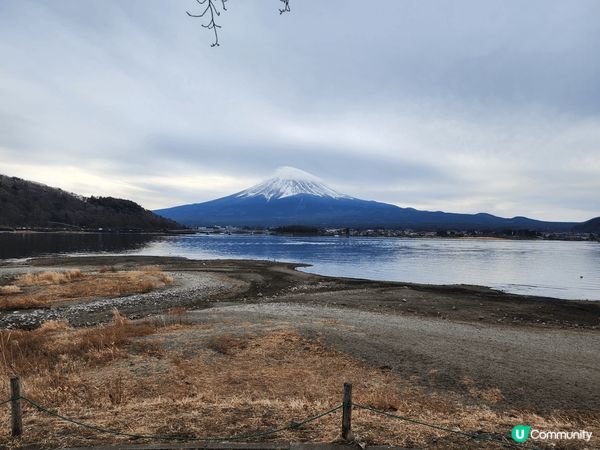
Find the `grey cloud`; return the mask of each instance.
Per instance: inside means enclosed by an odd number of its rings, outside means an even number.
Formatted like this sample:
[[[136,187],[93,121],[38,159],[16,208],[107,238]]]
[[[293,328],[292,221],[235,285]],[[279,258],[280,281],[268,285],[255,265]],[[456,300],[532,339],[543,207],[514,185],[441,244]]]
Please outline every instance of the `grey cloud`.
[[[58,173],[71,166],[106,179],[110,195],[130,196],[150,207],[210,199],[241,187],[235,179],[251,182],[270,175],[276,166],[291,165],[313,172],[338,188],[356,196],[433,209],[481,211],[511,215],[533,212],[542,218],[583,219],[600,214],[595,194],[600,188],[600,50],[600,3],[593,0],[569,1],[398,1],[369,5],[353,0],[338,4],[316,0],[297,0],[291,14],[278,16],[278,1],[230,0],[229,11],[221,16],[221,48],[209,48],[211,35],[184,12],[195,6],[194,0],[105,0],[40,2],[32,0],[0,1],[0,163],[30,175],[34,162]],[[172,177],[197,178],[223,177],[220,185],[173,185]],[[81,186],[66,175],[62,187]]]
[[[198,166],[212,171],[233,173],[255,173],[261,177],[269,177],[277,167],[288,165],[302,168],[332,183],[341,182],[347,183],[349,177],[357,183],[388,182],[400,180],[421,180],[427,178],[447,181],[455,179],[453,175],[442,171],[432,165],[405,160],[401,156],[379,155],[375,158],[368,153],[351,154],[343,148],[328,148],[324,146],[318,147],[294,143],[244,142],[228,142],[227,137],[221,139],[217,136],[192,139],[188,139],[178,136],[152,136],[142,144],[143,152],[155,159],[163,158],[189,162]]]

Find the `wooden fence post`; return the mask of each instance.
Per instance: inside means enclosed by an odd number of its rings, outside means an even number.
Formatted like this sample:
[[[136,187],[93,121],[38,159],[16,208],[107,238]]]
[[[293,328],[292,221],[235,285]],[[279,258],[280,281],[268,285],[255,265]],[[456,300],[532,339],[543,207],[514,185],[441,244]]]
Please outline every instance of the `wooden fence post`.
[[[353,438],[351,427],[352,405],[352,383],[346,382],[344,384],[343,402],[342,425],[342,439],[350,442]]]
[[[11,431],[13,437],[17,437],[22,435],[23,429],[22,421],[21,398],[20,381],[19,377],[15,376],[11,378],[10,382],[11,390],[11,409],[12,427]]]

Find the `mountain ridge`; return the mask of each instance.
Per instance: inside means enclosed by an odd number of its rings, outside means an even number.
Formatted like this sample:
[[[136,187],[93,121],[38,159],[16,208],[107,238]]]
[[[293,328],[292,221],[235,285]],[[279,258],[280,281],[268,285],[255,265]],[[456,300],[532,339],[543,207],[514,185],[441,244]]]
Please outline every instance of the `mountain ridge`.
[[[11,228],[18,227],[37,228],[107,229],[124,230],[158,231],[181,228],[178,223],[155,214],[132,201],[110,197],[85,197],[36,182],[0,174],[0,227]]]
[[[190,226],[228,226],[273,227],[299,225],[321,227],[386,228],[425,230],[461,229],[497,230],[501,229],[551,231],[570,231],[577,223],[540,221],[520,216],[509,218],[498,217],[487,213],[467,214],[436,211],[422,211],[370,200],[362,200],[339,192],[329,187],[318,178],[298,169],[285,167],[278,170],[274,177],[237,193],[210,201],[156,210],[157,214]]]
[[[579,224],[574,227],[574,232],[591,233],[600,233],[600,217],[596,217],[589,220]]]

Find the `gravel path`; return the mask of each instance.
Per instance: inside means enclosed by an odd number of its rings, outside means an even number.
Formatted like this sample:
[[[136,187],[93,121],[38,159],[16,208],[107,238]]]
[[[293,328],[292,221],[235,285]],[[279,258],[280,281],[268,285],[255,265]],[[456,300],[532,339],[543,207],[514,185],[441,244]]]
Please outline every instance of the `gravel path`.
[[[193,313],[198,321],[238,321],[243,328],[243,323],[272,321],[270,327],[291,327],[311,336],[321,336],[327,344],[377,367],[388,367],[404,375],[418,377],[422,384],[433,389],[447,389],[460,392],[467,390],[463,380],[467,377],[477,381],[477,388],[499,388],[505,399],[504,405],[544,411],[567,409],[586,411],[600,411],[600,365],[597,358],[600,353],[600,333],[595,330],[578,331],[561,329],[519,328],[509,326],[458,322],[422,317],[413,317],[323,306],[313,306],[285,303],[270,303],[218,307]]]

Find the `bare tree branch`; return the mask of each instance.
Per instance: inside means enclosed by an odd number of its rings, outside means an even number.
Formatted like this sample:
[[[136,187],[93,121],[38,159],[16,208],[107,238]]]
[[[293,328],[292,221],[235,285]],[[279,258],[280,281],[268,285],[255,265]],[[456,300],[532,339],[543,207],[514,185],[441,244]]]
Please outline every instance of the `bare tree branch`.
[[[284,5],[282,9],[279,9],[279,11],[280,15],[286,12],[290,12],[289,0],[280,0]]]
[[[219,46],[218,32],[216,31],[222,27],[215,22],[215,15],[220,17],[220,12],[215,5],[213,0],[196,0],[197,3],[202,6],[206,5],[205,9],[199,14],[192,14],[188,11],[186,11],[187,15],[191,17],[200,18],[204,17],[208,11],[210,14],[210,19],[207,24],[202,24],[202,27],[209,29],[214,31],[215,39],[211,47]],[[223,11],[228,11],[225,4],[227,0],[221,0],[222,7]]]
[[[219,46],[218,30],[222,27],[215,22],[215,16],[220,17],[220,10],[215,5],[215,0],[195,0],[202,7],[204,7],[203,11],[198,14],[193,14],[188,11],[185,11],[189,17],[198,18],[204,18],[207,13],[210,13],[210,20],[201,26],[214,31],[215,40],[211,45],[211,47]],[[284,5],[279,10],[280,15],[286,12],[290,12],[289,0],[280,0]],[[227,11],[226,4],[227,0],[220,0],[223,11]]]

